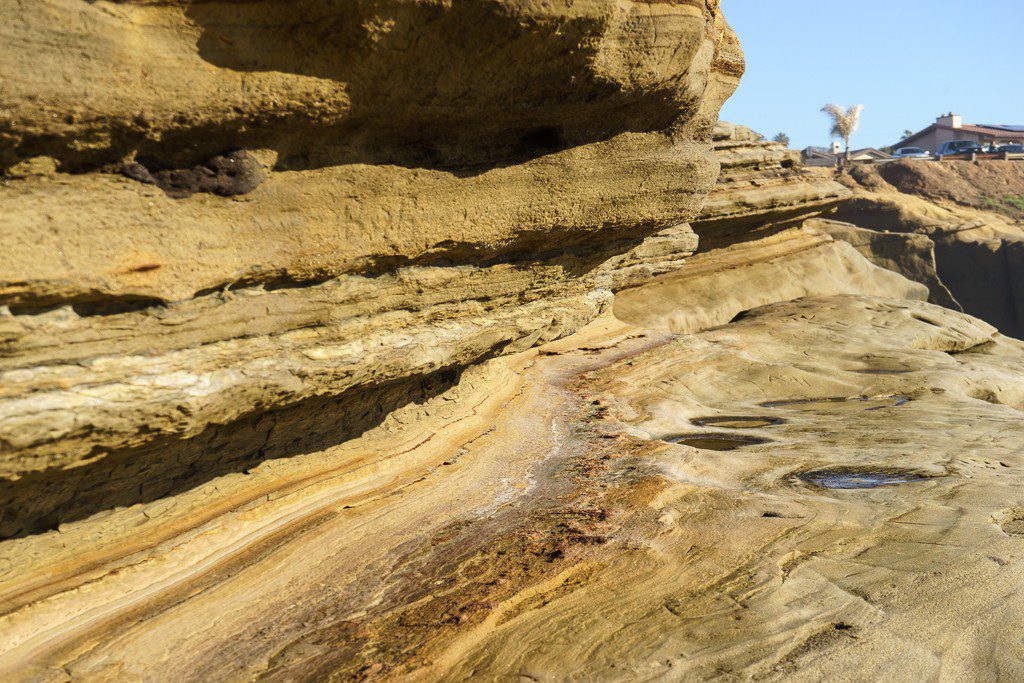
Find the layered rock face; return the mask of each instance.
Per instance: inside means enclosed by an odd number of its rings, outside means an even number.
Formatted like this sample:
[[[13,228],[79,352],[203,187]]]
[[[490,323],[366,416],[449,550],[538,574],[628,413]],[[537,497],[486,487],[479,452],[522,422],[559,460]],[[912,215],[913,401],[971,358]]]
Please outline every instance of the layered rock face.
[[[853,167],[852,176],[836,176],[831,169],[803,167],[799,154],[765,138],[746,127],[720,121],[714,131],[714,145],[722,170],[716,186],[693,226],[699,237],[699,252],[714,252],[701,262],[715,263],[721,253],[723,261],[757,263],[777,247],[753,248],[738,257],[727,251],[717,251],[761,239],[802,226],[819,238],[791,234],[777,243],[790,245],[779,253],[788,254],[825,245],[819,235],[826,235],[849,244],[870,262],[928,287],[930,302],[961,311],[960,305],[938,275],[936,246],[928,235],[888,232],[890,213],[864,197],[866,190],[851,178],[857,178],[876,188],[880,181],[864,180],[882,173],[902,177],[888,167]],[[804,291],[800,276],[782,286],[798,296],[797,292],[869,293],[857,288],[858,277],[851,275],[863,267],[863,260],[837,256],[845,265],[839,266],[830,286],[825,286],[821,277],[813,276]],[[921,187],[932,196],[939,197],[945,186],[945,177],[930,177],[930,182],[907,183],[909,187]],[[761,290],[761,303],[768,303],[781,294],[774,284]],[[669,295],[668,307],[683,319],[676,294]],[[818,261],[805,274],[830,272]],[[695,319],[683,325],[687,329],[699,328],[702,323]],[[968,288],[976,286],[971,276],[960,278]],[[858,223],[857,225],[819,216],[833,216]],[[943,263],[951,269],[957,267],[952,257]],[[843,250],[838,245],[829,245],[824,251]],[[986,186],[991,193],[996,182],[990,179]],[[743,289],[737,300],[746,299],[748,290]],[[718,296],[719,292],[708,292],[707,296]]]
[[[241,2],[198,0],[91,2],[53,0],[25,4],[4,29],[5,71],[13,76],[5,90],[4,167],[31,156],[52,156],[65,171],[119,161],[128,153],[172,167],[190,166],[232,149],[272,149],[280,155],[283,168],[335,166],[339,161],[416,168],[483,168],[563,147],[577,146],[626,132],[664,130],[677,124],[691,133],[713,124],[724,91],[707,93],[708,82],[736,81],[742,69],[738,50],[715,3],[691,0],[670,5],[608,2],[566,3],[484,2],[463,6],[393,0],[358,2],[351,0],[245,0]]]
[[[746,311],[768,304],[810,296],[855,295],[887,296],[900,299],[927,300],[928,292],[924,286],[873,264],[845,241],[808,227],[791,229],[761,239],[751,240],[696,255],[680,271],[658,277],[639,287],[617,294],[613,311],[618,319],[645,329],[687,333],[724,325],[741,318]]]
[[[934,243],[927,236],[914,233],[898,233],[860,228],[850,224],[816,217],[805,224],[810,229],[822,232],[851,245],[862,255],[874,264],[926,286],[929,292],[929,301],[938,305],[962,312],[961,306],[938,276]]]
[[[380,423],[392,409],[448,389],[467,365],[570,334],[607,308],[613,290],[671,268],[695,249],[696,237],[687,226],[715,181],[717,163],[707,144],[719,108],[744,68],[738,46],[716,3],[484,2],[467,5],[339,0],[220,2],[91,2],[50,0],[23,4],[0,30],[0,60],[7,79],[0,100],[0,162],[8,176],[0,190],[0,301],[1,306],[0,481],[4,537],[39,531],[113,507],[149,502],[261,462],[343,442]]]
[[[797,153],[765,138],[746,127],[720,121],[715,129],[714,146],[723,172],[693,227],[699,237],[698,254],[685,260],[681,267],[620,293],[615,299],[615,317],[643,328],[688,333],[725,324],[745,311],[762,305],[809,296],[865,295],[927,300],[956,309],[960,308],[937,276],[932,242],[924,236],[881,233],[826,218],[853,198],[854,193],[836,180],[831,170],[802,167]]]
[[[763,236],[800,224],[808,218],[828,212],[850,197],[852,193],[833,178],[827,170],[802,167],[798,154],[778,143],[768,141],[747,127],[720,121],[714,132],[714,148],[722,169],[719,179],[701,214],[693,224],[700,237],[700,249],[704,251]]]
[[[948,161],[940,163],[899,162],[876,167],[855,167],[840,179],[854,191],[854,196],[837,211],[836,218],[867,229],[922,235],[934,243],[939,276],[963,310],[996,326],[1004,333],[1018,337],[1024,336],[1024,288],[1020,267],[1024,260],[1024,228],[1021,223],[1020,198],[1024,196],[1024,165],[1014,161]]]
[[[743,127],[712,123],[743,68],[740,52],[715,2],[416,3],[315,0],[233,2],[50,0],[20,4],[16,18],[0,27],[0,59],[13,78],[0,92],[0,227],[8,249],[0,255],[0,671],[2,680],[476,680],[825,679],[862,671],[881,679],[1020,677],[1024,511],[1020,506],[1024,346],[971,316],[927,303],[944,295],[928,235],[873,232],[824,218],[867,197],[866,185],[843,186]]]

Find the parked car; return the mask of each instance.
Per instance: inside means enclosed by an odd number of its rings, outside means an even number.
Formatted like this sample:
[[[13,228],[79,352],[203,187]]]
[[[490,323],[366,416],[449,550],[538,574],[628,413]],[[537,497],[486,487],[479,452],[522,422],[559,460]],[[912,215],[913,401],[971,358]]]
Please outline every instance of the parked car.
[[[952,141],[941,144],[936,156],[941,156],[961,154],[967,154],[982,153],[982,148],[980,144],[974,141]]]
[[[931,159],[931,153],[919,147],[904,147],[896,150],[893,155],[895,158],[904,159]]]
[[[998,153],[1020,154],[1024,154],[1024,144],[1009,144],[998,147]]]

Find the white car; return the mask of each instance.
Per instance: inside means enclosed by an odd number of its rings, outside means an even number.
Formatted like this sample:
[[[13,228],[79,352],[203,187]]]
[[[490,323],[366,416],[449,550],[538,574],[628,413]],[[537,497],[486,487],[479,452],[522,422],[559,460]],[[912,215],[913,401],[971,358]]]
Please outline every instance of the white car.
[[[905,147],[895,150],[893,157],[901,159],[929,159],[933,156],[929,152],[921,148],[915,147]]]

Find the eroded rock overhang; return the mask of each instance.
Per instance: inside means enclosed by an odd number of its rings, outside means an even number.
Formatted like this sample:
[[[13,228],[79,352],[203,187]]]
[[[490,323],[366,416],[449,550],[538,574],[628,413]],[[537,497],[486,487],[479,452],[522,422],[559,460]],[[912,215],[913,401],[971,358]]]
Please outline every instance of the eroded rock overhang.
[[[8,77],[0,101],[0,162],[7,178],[0,190],[0,229],[7,247],[0,256],[0,416],[2,536],[25,535],[113,507],[152,501],[262,461],[339,443],[382,421],[391,408],[444,391],[469,364],[569,334],[607,308],[612,291],[669,268],[695,249],[696,238],[688,226],[716,181],[718,164],[708,145],[718,110],[742,73],[742,54],[716,2],[485,2],[464,4],[330,0],[227,2],[91,2],[50,0],[24,5],[17,20],[0,26],[0,60]]]

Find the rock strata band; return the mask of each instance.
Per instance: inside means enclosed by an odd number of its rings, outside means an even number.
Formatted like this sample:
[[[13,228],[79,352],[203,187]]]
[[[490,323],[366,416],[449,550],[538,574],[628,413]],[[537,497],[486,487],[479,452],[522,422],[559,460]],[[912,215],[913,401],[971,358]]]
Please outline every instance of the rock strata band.
[[[1024,408],[1024,216],[1007,196],[1024,196],[1024,163],[908,162],[835,170],[803,167],[797,154],[717,115],[744,71],[742,51],[717,2],[420,4],[407,2],[43,2],[24,5],[21,20],[0,27],[0,61],[21,77],[0,92],[0,110],[14,113],[0,136],[0,464],[0,676],[5,680],[499,680],[583,680],[843,677],[853,670],[884,679],[972,678],[1019,670],[1022,562],[1020,410]]]

